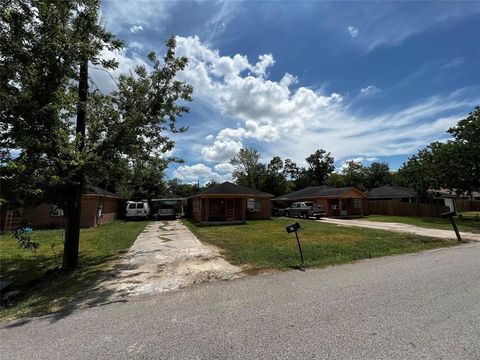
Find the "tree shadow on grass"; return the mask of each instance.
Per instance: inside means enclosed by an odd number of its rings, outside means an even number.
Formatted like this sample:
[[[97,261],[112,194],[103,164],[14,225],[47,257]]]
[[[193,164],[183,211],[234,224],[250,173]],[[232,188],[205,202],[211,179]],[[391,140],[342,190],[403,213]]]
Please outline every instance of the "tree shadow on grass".
[[[54,260],[48,256],[37,256],[33,258],[5,259],[2,263],[2,278],[11,281],[8,292],[18,292],[18,294],[2,304],[2,317],[14,316],[21,319],[12,322],[4,326],[6,328],[22,326],[28,323],[36,317],[43,316],[49,319],[52,323],[67,317],[78,309],[101,306],[116,303],[126,303],[130,288],[116,289],[98,286],[102,283],[119,279],[126,281],[132,286],[139,282],[132,279],[143,273],[136,270],[138,266],[121,262],[123,256],[117,261],[111,262],[117,257],[113,255],[107,255],[93,256],[84,254],[79,257],[79,270],[72,272],[64,272],[60,270]]]

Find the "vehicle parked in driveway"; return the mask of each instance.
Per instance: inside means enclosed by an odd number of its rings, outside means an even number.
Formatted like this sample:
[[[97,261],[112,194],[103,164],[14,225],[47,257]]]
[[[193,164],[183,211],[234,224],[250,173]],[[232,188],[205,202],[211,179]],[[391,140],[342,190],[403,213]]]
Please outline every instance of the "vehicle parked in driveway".
[[[149,217],[150,211],[149,205],[147,201],[129,201],[127,202],[126,211],[126,219],[146,219]]]
[[[160,206],[157,212],[157,217],[160,219],[165,218],[172,219],[176,219],[176,207],[173,205],[160,205]]]
[[[285,210],[284,208],[272,207],[272,216],[277,216],[275,217],[281,216],[285,216]]]
[[[322,216],[326,215],[325,207],[322,205],[318,205],[312,202],[297,202],[288,207],[285,210],[285,216],[290,217],[301,217],[306,219],[312,217],[318,219]]]

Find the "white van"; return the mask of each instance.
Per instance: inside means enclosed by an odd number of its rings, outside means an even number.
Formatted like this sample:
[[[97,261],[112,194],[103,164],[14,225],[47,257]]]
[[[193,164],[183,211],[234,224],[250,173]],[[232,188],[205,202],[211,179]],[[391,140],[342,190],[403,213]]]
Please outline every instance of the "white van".
[[[126,219],[142,218],[147,219],[150,213],[150,211],[149,206],[147,201],[129,201],[127,202],[126,213]]]

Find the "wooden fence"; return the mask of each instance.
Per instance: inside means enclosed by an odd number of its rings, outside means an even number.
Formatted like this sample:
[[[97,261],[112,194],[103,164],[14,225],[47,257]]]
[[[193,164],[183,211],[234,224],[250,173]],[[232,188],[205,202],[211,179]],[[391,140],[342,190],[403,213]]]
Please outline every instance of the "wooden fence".
[[[456,208],[458,212],[471,211],[480,211],[480,200],[456,200]]]
[[[430,217],[436,217],[441,216],[442,213],[449,211],[449,207],[432,204],[413,204],[396,201],[386,200],[369,200],[368,203],[369,211],[371,215],[405,216]]]

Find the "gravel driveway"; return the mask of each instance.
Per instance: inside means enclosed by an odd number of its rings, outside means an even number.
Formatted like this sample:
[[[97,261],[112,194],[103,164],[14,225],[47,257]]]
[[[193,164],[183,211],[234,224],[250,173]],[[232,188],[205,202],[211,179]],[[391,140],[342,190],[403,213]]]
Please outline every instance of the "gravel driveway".
[[[370,228],[405,233],[410,233],[418,235],[431,237],[451,239],[457,239],[453,230],[449,230],[431,229],[419,227],[412,225],[400,223],[379,222],[362,220],[348,219],[343,219],[323,218],[319,221],[344,226],[352,226]],[[462,239],[472,241],[480,241],[480,234],[477,234],[465,232],[460,232]]]
[[[202,244],[191,231],[178,220],[173,221],[152,221],[139,236],[129,251],[116,262],[107,274],[106,279],[100,282],[90,289],[88,298],[95,298],[96,293],[107,294],[104,300],[110,302],[116,298],[136,295],[160,293],[204,282],[237,278],[241,276],[241,269],[225,261],[216,247],[209,245]]]

